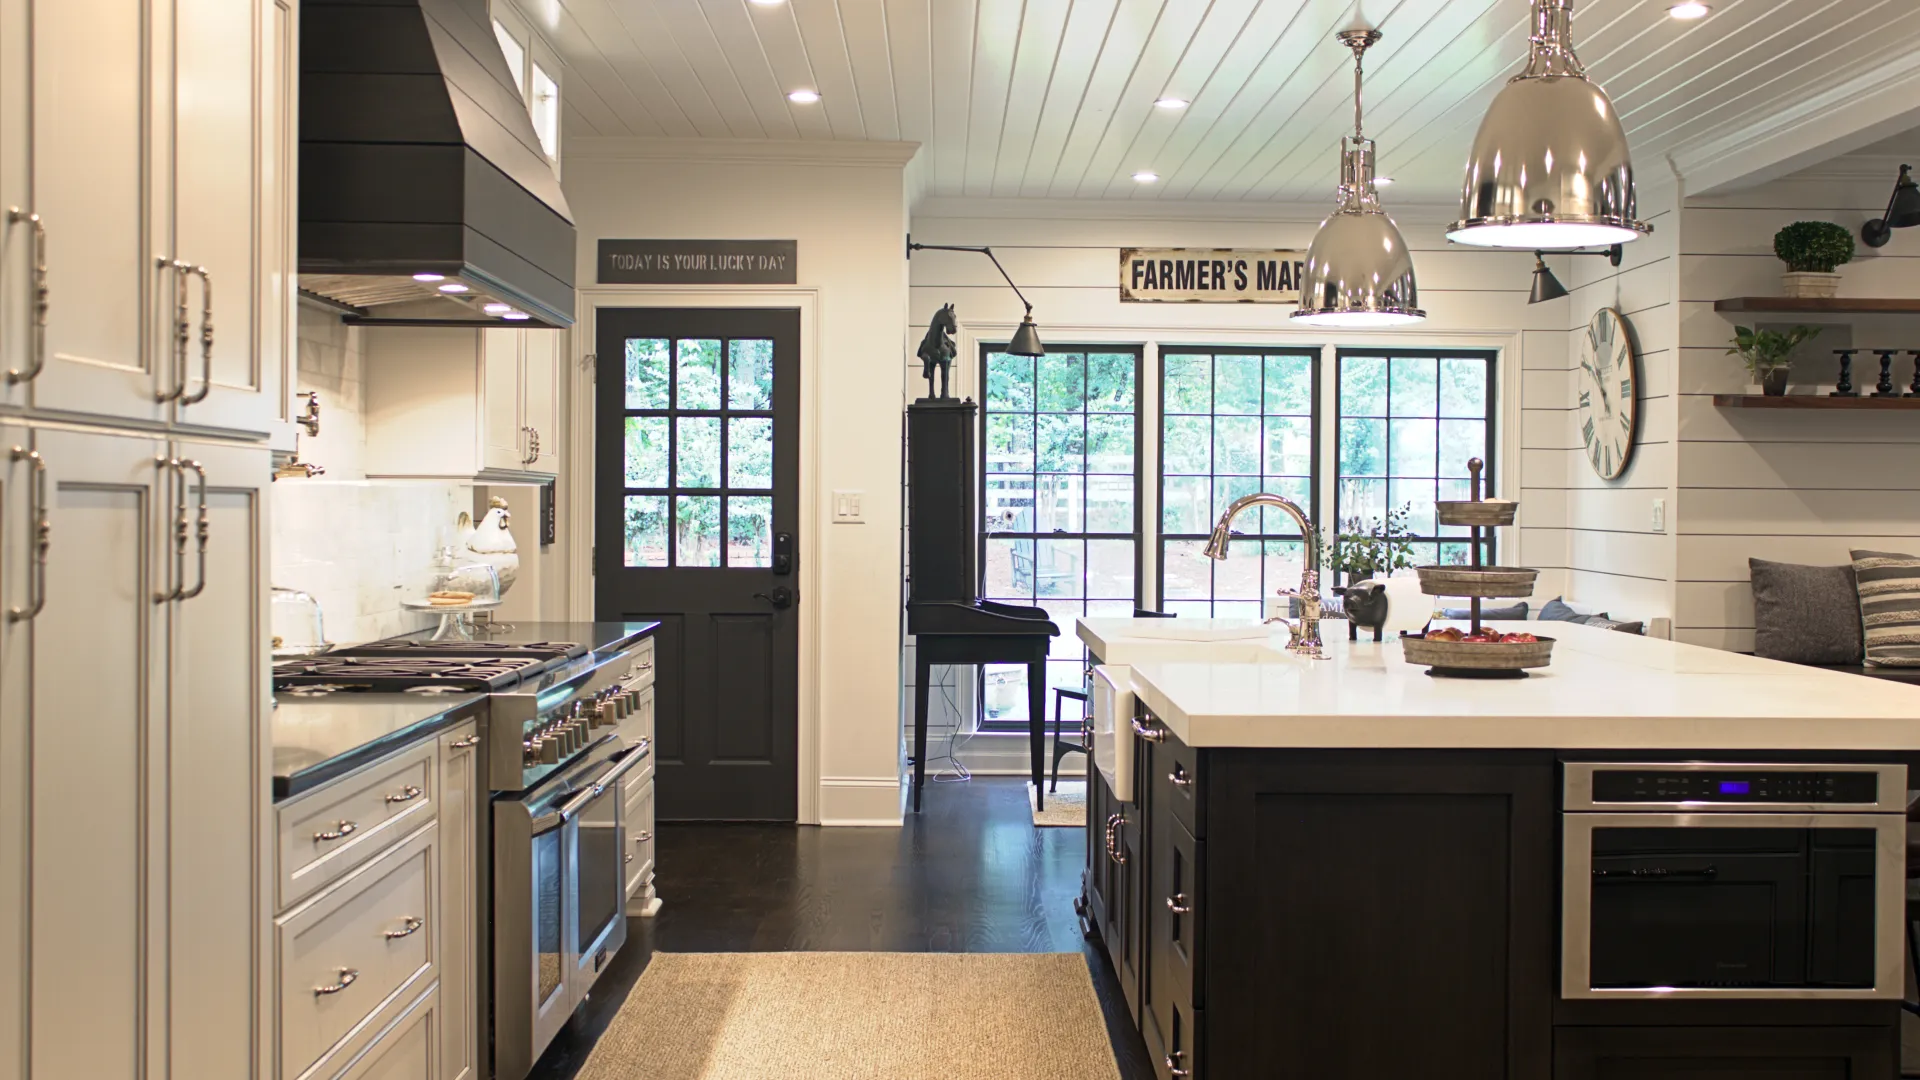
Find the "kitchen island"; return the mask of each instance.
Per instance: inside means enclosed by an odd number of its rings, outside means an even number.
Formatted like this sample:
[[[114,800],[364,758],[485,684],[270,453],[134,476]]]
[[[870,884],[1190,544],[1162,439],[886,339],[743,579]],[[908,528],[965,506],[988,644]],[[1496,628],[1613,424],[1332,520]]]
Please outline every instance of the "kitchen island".
[[[1100,933],[1161,1077],[1556,1077],[1893,1077],[1899,1072],[1897,1027],[1903,980],[1905,766],[1920,755],[1920,690],[1581,626],[1553,624],[1554,664],[1524,680],[1439,679],[1404,661],[1397,641],[1350,643],[1330,632],[1327,660],[1306,660],[1283,651],[1284,639],[1169,642],[1163,621],[1087,619],[1078,635],[1134,691],[1132,801],[1122,802],[1098,770],[1089,777],[1090,850],[1082,915]],[[1791,796],[1809,804],[1877,802],[1850,815],[1792,814],[1774,789],[1864,782],[1871,794]],[[1708,961],[1764,955],[1767,973],[1732,969],[1686,984],[1693,952]],[[1696,779],[1740,796],[1669,795]],[[1691,932],[1671,939],[1660,926],[1670,916]]]

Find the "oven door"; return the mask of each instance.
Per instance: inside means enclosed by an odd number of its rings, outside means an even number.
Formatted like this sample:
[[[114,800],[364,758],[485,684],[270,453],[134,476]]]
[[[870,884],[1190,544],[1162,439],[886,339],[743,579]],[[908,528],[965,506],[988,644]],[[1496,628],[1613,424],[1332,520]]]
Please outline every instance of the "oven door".
[[[626,941],[625,892],[624,801],[620,779],[648,755],[649,747],[641,747],[603,769],[599,777],[565,808],[570,812],[565,827],[569,832],[577,870],[571,877],[572,894],[569,905],[572,916],[568,932],[567,972],[575,1002],[582,1001],[609,959]]]
[[[1637,813],[1566,813],[1564,819],[1563,865],[1562,992],[1564,998],[1898,999],[1904,992],[1903,916],[1905,873],[1905,821],[1891,814]]]

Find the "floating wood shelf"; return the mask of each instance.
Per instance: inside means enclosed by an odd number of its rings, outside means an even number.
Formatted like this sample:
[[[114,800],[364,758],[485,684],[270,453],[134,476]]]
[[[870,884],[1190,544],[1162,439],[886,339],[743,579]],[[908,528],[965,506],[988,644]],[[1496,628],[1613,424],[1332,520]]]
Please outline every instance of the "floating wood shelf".
[[[1736,297],[1715,301],[1715,310],[1720,312],[1830,314],[1920,314],[1920,299],[1882,298],[1801,298],[1769,297]]]
[[[1793,395],[1775,396],[1732,394],[1716,394],[1713,398],[1714,406],[1721,408],[1864,410],[1920,410],[1920,398],[1874,398],[1864,393],[1858,397],[1831,397],[1824,395]]]

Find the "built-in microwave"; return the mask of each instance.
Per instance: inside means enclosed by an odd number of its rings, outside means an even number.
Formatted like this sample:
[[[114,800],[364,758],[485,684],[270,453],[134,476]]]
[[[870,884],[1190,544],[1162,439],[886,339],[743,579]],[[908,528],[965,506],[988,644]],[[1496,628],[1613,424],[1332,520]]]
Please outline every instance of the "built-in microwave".
[[[1767,998],[1898,999],[1905,993],[1904,930],[1906,766],[1890,764],[1569,763],[1564,767],[1561,995],[1566,998],[1763,999]]]

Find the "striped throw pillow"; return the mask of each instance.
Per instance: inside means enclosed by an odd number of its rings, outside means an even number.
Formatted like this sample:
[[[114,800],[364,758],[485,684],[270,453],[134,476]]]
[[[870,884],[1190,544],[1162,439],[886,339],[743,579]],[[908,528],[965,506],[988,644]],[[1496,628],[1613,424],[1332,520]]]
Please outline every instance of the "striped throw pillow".
[[[1920,557],[1906,554],[1854,549],[1851,555],[1856,576],[1862,616],[1866,664],[1870,666],[1903,667],[1920,667]]]

